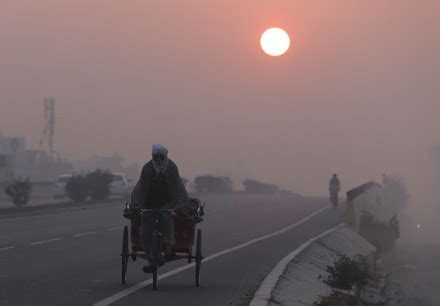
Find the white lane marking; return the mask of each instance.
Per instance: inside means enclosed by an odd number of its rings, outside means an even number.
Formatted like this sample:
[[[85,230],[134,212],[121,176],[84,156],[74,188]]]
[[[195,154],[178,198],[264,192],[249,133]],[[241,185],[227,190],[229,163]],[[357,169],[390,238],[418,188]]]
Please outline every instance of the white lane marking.
[[[51,239],[43,241],[39,241],[31,243],[31,245],[39,245],[43,244],[57,241],[61,240],[61,238],[53,238],[55,239]]]
[[[123,229],[123,226],[119,226],[121,227],[116,227],[107,229],[107,231],[114,231]]]
[[[326,231],[315,237],[309,240],[304,243],[281,260],[275,267],[266,277],[263,281],[259,288],[256,292],[249,306],[265,306],[269,305],[269,300],[271,299],[272,293],[280,278],[286,269],[289,263],[305,249],[311,245],[315,241],[323,237],[341,227],[345,224],[339,224],[339,225]]]
[[[0,248],[0,251],[3,251],[13,249],[16,247],[14,246],[10,246],[6,247]]]
[[[284,233],[295,227],[296,227],[306,222],[315,216],[326,210],[330,209],[330,207],[324,207],[299,221],[284,228],[275,232],[253,239],[249,241],[228,249],[216,253],[204,258],[203,261],[204,263],[212,260],[218,257],[237,250],[243,248],[260,241],[265,240]],[[93,306],[101,306],[108,305],[117,301],[153,283],[151,278],[150,278],[122,291],[93,304]],[[166,278],[189,269],[195,266],[194,262],[157,276],[159,280]]]
[[[84,233],[76,234],[72,237],[76,238],[86,236],[93,235],[97,233],[95,232],[86,232]]]
[[[17,218],[11,217],[13,218],[6,218],[0,219],[0,223],[3,222],[16,221],[27,220],[33,218],[31,217],[15,217]]]

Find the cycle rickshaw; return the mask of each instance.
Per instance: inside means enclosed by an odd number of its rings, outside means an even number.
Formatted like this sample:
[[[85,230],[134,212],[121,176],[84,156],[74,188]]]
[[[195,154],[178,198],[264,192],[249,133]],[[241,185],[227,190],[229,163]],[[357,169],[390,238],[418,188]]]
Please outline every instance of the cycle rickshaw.
[[[161,237],[160,226],[161,214],[168,213],[172,210],[164,209],[139,209],[132,207],[127,203],[124,212],[124,217],[131,220],[130,231],[127,225],[123,229],[122,249],[121,282],[125,285],[128,262],[130,258],[134,261],[138,258],[147,259],[147,257],[141,243],[140,234],[141,220],[140,215],[147,213],[151,214],[153,222],[153,229],[151,238],[150,257],[152,266],[153,282],[153,289],[157,290],[157,284],[158,268],[168,262],[185,259],[190,263],[195,259],[195,283],[197,287],[200,285],[200,272],[202,260],[202,233],[201,229],[196,229],[196,225],[203,221],[204,211],[204,206],[199,199],[193,198],[189,198],[189,205],[183,208],[187,210],[187,214],[179,214],[179,209],[176,210],[177,214],[174,215],[175,229],[175,239],[176,243],[173,250],[174,256],[171,258],[165,258]],[[129,240],[131,240],[131,251],[129,247]],[[193,256],[193,248],[195,242],[195,252]]]

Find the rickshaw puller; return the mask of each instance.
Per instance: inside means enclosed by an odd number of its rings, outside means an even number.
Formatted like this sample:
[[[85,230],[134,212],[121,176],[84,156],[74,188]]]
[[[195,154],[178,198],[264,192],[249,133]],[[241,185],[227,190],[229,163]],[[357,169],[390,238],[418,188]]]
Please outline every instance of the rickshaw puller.
[[[173,209],[184,206],[189,204],[188,196],[176,165],[172,160],[168,158],[168,151],[166,147],[162,145],[153,145],[152,152],[152,159],[144,165],[140,178],[132,192],[131,198],[131,202],[134,207],[149,209],[159,208],[164,209]],[[174,220],[171,213],[163,213],[161,223],[162,240],[164,243],[165,256],[169,258],[174,255],[172,251],[175,244]],[[141,240],[146,256],[150,254],[149,250],[151,243],[151,237],[153,226],[152,217],[148,214],[142,215]],[[144,267],[144,272],[150,273],[151,265]]]

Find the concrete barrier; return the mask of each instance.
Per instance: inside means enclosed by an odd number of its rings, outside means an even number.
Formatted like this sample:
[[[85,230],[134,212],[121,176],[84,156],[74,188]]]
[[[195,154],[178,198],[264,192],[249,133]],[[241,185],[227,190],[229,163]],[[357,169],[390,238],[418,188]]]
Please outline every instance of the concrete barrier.
[[[272,271],[263,282],[255,294],[250,306],[285,305],[300,306],[311,305],[315,302],[319,301],[320,297],[330,295],[334,289],[322,281],[330,275],[326,270],[327,266],[332,266],[339,255],[344,255],[352,258],[358,255],[366,256],[372,264],[376,250],[375,247],[368,242],[348,226],[344,225],[340,225],[306,242],[283,259]]]

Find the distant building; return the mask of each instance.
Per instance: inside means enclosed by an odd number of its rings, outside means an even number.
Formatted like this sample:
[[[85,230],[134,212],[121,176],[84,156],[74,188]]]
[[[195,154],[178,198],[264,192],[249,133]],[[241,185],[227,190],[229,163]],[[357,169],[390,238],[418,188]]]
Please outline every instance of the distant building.
[[[72,171],[71,165],[65,161],[55,160],[48,155],[47,152],[39,150],[30,150],[26,149],[26,142],[24,137],[10,137],[0,134],[0,183],[14,179],[19,177],[24,178],[29,177],[32,182],[49,182],[54,181],[56,177],[62,174],[69,173]]]
[[[122,173],[124,168],[122,164],[124,160],[120,155],[115,154],[110,156],[100,156],[96,155],[91,157],[86,160],[73,161],[74,170],[77,172],[88,172],[93,171],[98,168],[104,170],[108,170],[115,173]]]

